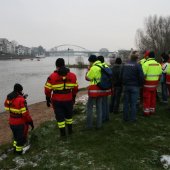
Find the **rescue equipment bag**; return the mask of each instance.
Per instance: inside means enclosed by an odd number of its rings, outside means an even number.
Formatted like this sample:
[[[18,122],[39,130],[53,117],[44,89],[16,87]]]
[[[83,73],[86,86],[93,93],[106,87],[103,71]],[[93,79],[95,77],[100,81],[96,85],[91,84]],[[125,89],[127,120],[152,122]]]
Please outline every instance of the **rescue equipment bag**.
[[[100,80],[97,84],[101,89],[106,90],[112,88],[112,70],[110,68],[103,65],[103,66],[98,65],[94,65],[100,67],[101,69],[101,76]]]

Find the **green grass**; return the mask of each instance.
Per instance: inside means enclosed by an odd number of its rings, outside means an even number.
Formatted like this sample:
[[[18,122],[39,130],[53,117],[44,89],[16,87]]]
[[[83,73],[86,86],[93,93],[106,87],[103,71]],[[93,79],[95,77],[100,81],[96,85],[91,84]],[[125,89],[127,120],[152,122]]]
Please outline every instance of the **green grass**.
[[[16,157],[13,153],[9,153],[7,158],[1,161],[0,162],[0,169],[21,169],[27,170],[34,169],[43,170],[41,169],[68,170],[159,170],[163,169],[160,160],[160,156],[164,154],[170,155],[170,112],[166,111],[166,107],[159,104],[156,114],[150,117],[145,117],[141,116],[141,112],[138,113],[138,121],[135,123],[124,123],[122,120],[121,114],[111,115],[111,121],[103,124],[103,128],[99,130],[83,131],[85,123],[85,115],[84,110],[81,106],[77,106],[76,110],[74,128],[74,134],[66,139],[68,140],[61,140],[59,136],[59,132],[55,121],[50,121],[43,124],[31,133],[31,149],[24,155]],[[5,145],[0,147],[1,154],[5,149],[11,145]],[[15,163],[17,159],[19,163]]]

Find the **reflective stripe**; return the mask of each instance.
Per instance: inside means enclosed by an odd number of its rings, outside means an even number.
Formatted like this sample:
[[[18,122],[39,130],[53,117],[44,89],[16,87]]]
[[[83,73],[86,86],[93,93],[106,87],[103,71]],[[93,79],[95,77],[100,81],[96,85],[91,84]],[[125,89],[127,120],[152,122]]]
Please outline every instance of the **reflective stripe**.
[[[26,107],[20,109],[22,113],[22,114],[26,112]]]
[[[16,146],[16,151],[22,151],[23,147],[24,146]]]
[[[159,66],[159,64],[155,64],[157,63],[153,64],[149,64],[149,66]]]
[[[16,147],[17,142],[14,140],[13,143],[13,147]]]
[[[150,108],[150,112],[155,112],[155,108]]]
[[[20,109],[17,109],[5,107],[5,110],[8,111],[9,111],[13,113],[22,114],[26,112],[26,108],[25,107]]]
[[[157,85],[144,85],[144,87],[153,88],[157,87]]]
[[[111,89],[107,90],[89,90],[90,93],[100,93],[111,92]]]
[[[148,113],[149,111],[150,113],[150,109],[149,108],[145,108],[143,111]]]
[[[150,75],[152,74],[148,75],[146,74],[147,77],[153,77],[160,76],[160,74],[158,75]]]
[[[53,85],[52,84],[52,89],[55,90],[63,90],[64,88],[64,83],[61,84]],[[71,89],[75,87],[76,86],[78,85],[75,83],[66,83],[65,85],[65,89]]]
[[[45,87],[49,89],[53,88],[52,87],[52,85],[50,83],[46,82]]]
[[[58,122],[58,127],[60,128],[64,128],[65,126],[65,121],[61,122]]]
[[[72,124],[73,123],[73,119],[65,119],[67,125],[68,124]]]
[[[5,110],[8,111],[9,111],[9,108],[5,107]]]

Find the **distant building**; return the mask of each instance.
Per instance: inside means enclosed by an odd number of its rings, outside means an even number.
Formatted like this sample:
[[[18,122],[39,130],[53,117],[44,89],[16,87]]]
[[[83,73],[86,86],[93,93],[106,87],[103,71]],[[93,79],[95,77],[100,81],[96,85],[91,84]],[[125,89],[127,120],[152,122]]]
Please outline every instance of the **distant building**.
[[[31,49],[27,47],[20,45],[19,44],[16,48],[16,54],[19,55],[31,55]]]
[[[8,44],[11,43],[5,38],[0,38],[0,51],[4,53],[7,53],[7,45],[9,50],[9,48]]]

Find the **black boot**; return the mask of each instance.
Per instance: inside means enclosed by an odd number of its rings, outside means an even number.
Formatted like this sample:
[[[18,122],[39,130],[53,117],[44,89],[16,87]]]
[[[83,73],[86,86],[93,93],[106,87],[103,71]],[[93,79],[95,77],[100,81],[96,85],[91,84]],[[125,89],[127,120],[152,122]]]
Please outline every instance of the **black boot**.
[[[73,132],[72,128],[72,124],[69,124],[67,125],[68,129],[68,134],[72,134]]]
[[[60,137],[62,137],[66,136],[65,126],[64,128],[60,128]]]

